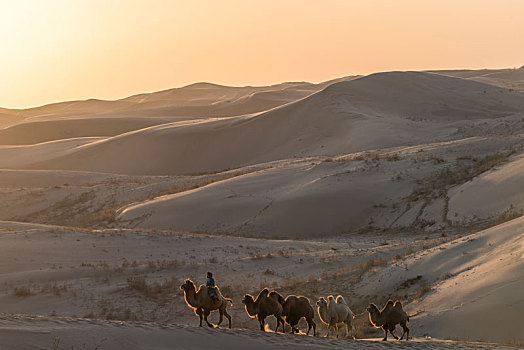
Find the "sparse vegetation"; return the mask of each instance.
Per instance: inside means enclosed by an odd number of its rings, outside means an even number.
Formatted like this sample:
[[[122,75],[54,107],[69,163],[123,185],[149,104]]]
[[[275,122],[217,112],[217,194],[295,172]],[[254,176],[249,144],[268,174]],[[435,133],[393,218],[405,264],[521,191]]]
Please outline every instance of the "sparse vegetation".
[[[127,289],[135,291],[147,297],[160,300],[165,299],[168,295],[178,291],[181,284],[180,280],[175,277],[170,278],[172,279],[167,279],[161,282],[156,282],[148,283],[145,277],[141,276],[134,277],[129,277],[127,280]]]

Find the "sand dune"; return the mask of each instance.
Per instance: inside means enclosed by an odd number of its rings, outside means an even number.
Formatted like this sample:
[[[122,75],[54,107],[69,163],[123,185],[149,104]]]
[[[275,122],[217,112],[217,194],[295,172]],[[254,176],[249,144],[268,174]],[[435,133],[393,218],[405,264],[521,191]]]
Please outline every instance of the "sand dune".
[[[26,168],[100,171],[139,175],[159,175],[209,172],[298,156],[310,156],[347,153],[376,148],[397,146],[431,140],[438,140],[448,136],[453,126],[449,121],[456,121],[503,116],[524,111],[524,94],[466,80],[441,76],[436,74],[411,72],[393,72],[373,75],[351,81],[335,83],[322,91],[302,100],[259,114],[216,121],[185,124],[164,125],[122,135],[76,150],[70,154],[47,161],[27,164]],[[431,129],[421,129],[412,119],[436,122]]]
[[[182,117],[164,118],[149,117],[145,118],[123,116],[121,117],[93,117],[73,119],[63,119],[43,121],[26,122],[17,124],[0,130],[0,145],[30,145],[50,141],[83,137],[92,137],[115,136],[127,132],[152,126],[186,119]]]
[[[311,94],[325,87],[329,82],[314,84],[303,82],[285,83],[270,86],[250,87],[231,87],[208,83],[198,83],[179,88],[172,89],[151,93],[140,94],[114,101],[93,99],[55,103],[27,109],[4,109],[5,114],[12,115],[18,115],[27,121],[35,121],[108,116],[119,115],[147,117],[208,117],[240,115],[263,111],[293,101]],[[356,77],[347,77],[341,79],[348,80]]]
[[[376,159],[371,162],[361,153],[352,154],[333,159],[322,157],[268,164],[267,169],[215,183],[201,188],[128,205],[119,211],[119,217],[125,221],[141,218],[139,225],[143,227],[157,227],[187,231],[222,232],[261,237],[323,237],[349,232],[373,229],[398,229],[408,227],[423,227],[427,230],[439,230],[449,226],[451,221],[463,225],[474,223],[473,213],[478,214],[477,219],[496,219],[511,207],[511,214],[524,210],[522,182],[522,156],[512,157],[503,165],[471,181],[466,177],[463,185],[452,186],[446,196],[441,195],[449,190],[445,187],[432,190],[433,183],[443,169],[460,172],[462,157],[471,157],[484,154],[486,150],[505,149],[509,140],[497,142],[489,138],[470,138],[455,141],[376,151]],[[432,169],[426,165],[420,166],[418,159],[437,159],[441,157],[448,157]],[[424,185],[416,185],[411,179],[428,179]],[[413,193],[428,192],[427,196],[414,199]],[[486,202],[485,206],[473,205],[479,201]]]
[[[373,206],[389,198],[396,198],[410,193],[410,187],[401,182],[391,183],[389,175],[376,171],[362,177],[363,162],[339,163],[307,161],[294,163],[265,170],[220,182],[195,190],[158,198],[123,208],[119,217],[123,220],[134,220],[139,217],[147,218],[139,226],[167,228],[187,231],[222,232],[263,237],[296,238],[330,236],[367,227],[368,221],[375,210]]]
[[[45,142],[40,144],[24,146],[0,146],[0,169],[18,169],[24,168],[25,165],[34,162],[35,159],[45,160],[55,158],[74,151],[78,147],[98,141],[102,140],[105,138],[88,137],[86,138],[76,138]]]
[[[180,88],[146,94],[142,94],[115,101],[92,100],[63,102],[24,110],[14,110],[4,109],[0,110],[0,128],[8,127],[0,130],[0,144],[9,145],[32,144],[68,138],[100,136],[113,136],[126,132],[164,123],[195,118],[216,117],[224,117],[247,114],[264,111],[297,100],[318,91],[330,82],[320,84],[302,83],[286,83],[264,87],[231,87],[205,83],[199,83]]]

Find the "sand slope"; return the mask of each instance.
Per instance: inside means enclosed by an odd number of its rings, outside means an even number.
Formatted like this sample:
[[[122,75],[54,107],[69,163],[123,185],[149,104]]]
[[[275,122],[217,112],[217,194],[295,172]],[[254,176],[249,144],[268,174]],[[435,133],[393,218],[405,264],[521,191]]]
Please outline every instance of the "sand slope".
[[[421,276],[433,288],[424,298],[406,307],[410,314],[421,313],[412,319],[413,330],[418,334],[444,338],[458,337],[464,339],[522,343],[524,339],[519,320],[524,312],[524,300],[522,292],[524,283],[524,216],[511,221],[419,253],[401,262],[396,263],[373,276],[369,277],[361,290],[362,293],[380,295],[384,293],[399,294],[418,287],[417,283],[409,284],[407,290],[405,281]]]
[[[501,165],[470,181],[467,176],[454,185],[435,185],[442,171],[449,171],[448,178],[456,171],[460,175],[465,162],[476,164],[473,160],[462,160],[463,156],[470,159],[498,149],[505,149],[512,138],[496,139],[479,137],[460,140],[376,151],[374,160],[366,159],[362,152],[333,158],[321,157],[270,163],[266,164],[267,169],[211,184],[201,188],[130,204],[119,210],[119,219],[148,228],[156,227],[181,230],[219,233],[223,232],[261,237],[321,237],[364,230],[401,229],[436,231],[447,228],[452,224],[469,225],[485,219],[495,219],[511,209],[508,215],[524,211],[522,179],[522,155],[511,157]],[[475,205],[480,201],[487,204],[481,206]],[[434,159],[439,159],[436,165]]]
[[[506,212],[510,214],[524,210],[524,156],[520,155],[509,163],[505,164],[494,170],[486,173],[466,183],[451,190],[448,195],[450,197],[448,218],[452,221],[466,223],[481,219],[484,220],[496,217],[496,215]]]

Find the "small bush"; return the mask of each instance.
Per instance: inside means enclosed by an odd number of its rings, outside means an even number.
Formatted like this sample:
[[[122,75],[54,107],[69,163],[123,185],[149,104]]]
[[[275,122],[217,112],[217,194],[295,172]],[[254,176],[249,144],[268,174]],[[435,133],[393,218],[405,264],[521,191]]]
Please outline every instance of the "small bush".
[[[430,291],[431,291],[431,286],[426,282],[425,282],[419,287],[421,288],[417,289],[413,295],[413,298],[416,299],[420,298]]]
[[[21,297],[26,297],[32,295],[30,288],[26,286],[21,286],[19,287],[15,287],[13,293],[14,296]]]

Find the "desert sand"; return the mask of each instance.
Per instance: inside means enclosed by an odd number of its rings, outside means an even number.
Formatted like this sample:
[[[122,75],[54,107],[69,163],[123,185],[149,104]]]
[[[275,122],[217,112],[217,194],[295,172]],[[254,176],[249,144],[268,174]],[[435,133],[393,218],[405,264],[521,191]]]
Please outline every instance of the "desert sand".
[[[24,110],[0,108],[0,349],[62,348],[137,349],[201,348],[212,341],[218,348],[387,348],[400,346],[395,342],[381,343],[382,331],[370,326],[365,309],[371,301],[382,306],[389,298],[401,300],[410,318],[412,341],[401,345],[410,348],[502,348],[524,344],[522,330],[524,272],[524,68],[474,71],[386,72],[363,76],[351,76],[317,84],[292,82],[260,87],[232,87],[203,83],[111,101],[92,100],[63,102]],[[313,305],[319,296],[342,294],[355,313],[356,340],[274,334],[275,320],[270,316],[266,333],[258,331],[258,322],[248,317],[240,301],[245,293],[256,294],[264,287],[308,297]],[[213,271],[223,294],[233,299],[233,328],[199,329],[198,319],[184,301],[180,286],[187,277],[202,285],[208,270]],[[323,336],[327,330],[316,316],[319,333]]]

